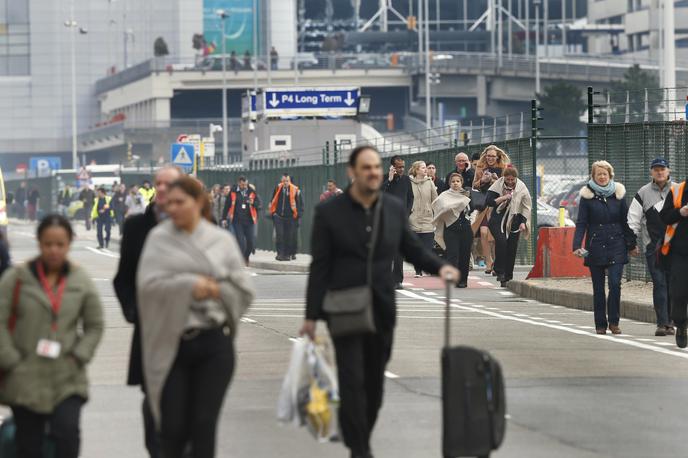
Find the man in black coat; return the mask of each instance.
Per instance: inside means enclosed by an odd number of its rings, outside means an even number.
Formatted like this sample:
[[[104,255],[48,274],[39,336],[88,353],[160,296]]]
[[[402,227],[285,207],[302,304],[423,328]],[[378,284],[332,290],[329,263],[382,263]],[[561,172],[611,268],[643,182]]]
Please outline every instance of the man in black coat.
[[[459,152],[455,157],[455,163],[456,167],[451,171],[447,174],[445,182],[449,183],[451,175],[455,173],[460,173],[463,179],[464,189],[471,190],[475,176],[475,170],[472,166],[471,162],[467,154],[463,152]]]
[[[351,457],[371,458],[370,438],[382,400],[385,368],[390,357],[396,319],[395,280],[389,266],[395,256],[402,255],[423,270],[453,281],[458,280],[459,272],[427,250],[409,227],[407,209],[404,203],[395,197],[380,192],[383,171],[379,154],[372,146],[354,148],[349,159],[349,176],[354,181],[345,193],[317,205],[314,218],[311,249],[312,257],[307,292],[306,317],[301,332],[314,339],[317,319],[328,319],[323,310],[323,302],[326,292],[362,286],[367,282],[368,248],[375,230],[378,235],[372,265],[373,312],[376,329],[375,333],[363,333],[334,338],[340,390],[340,424],[345,445],[351,450]],[[373,228],[374,210],[377,204],[381,205],[380,227]]]
[[[164,216],[163,212],[167,196],[167,189],[171,183],[180,177],[183,173],[176,167],[168,166],[159,170],[155,177],[155,200],[147,208],[145,213],[132,216],[125,220],[118,270],[113,282],[114,288],[126,320],[134,325],[134,331],[131,346],[127,384],[131,386],[140,386],[144,394],[143,408],[145,443],[151,458],[157,458],[159,454],[157,436],[153,419],[145,394],[146,390],[144,384],[142,363],[140,327],[138,321],[136,281],[139,260],[147,235],[158,223]]]
[[[414,198],[410,178],[405,175],[405,161],[399,156],[395,156],[391,158],[389,172],[382,186],[384,192],[395,196],[400,199],[405,206],[407,218],[410,215],[413,205]],[[403,289],[402,285],[403,281],[403,258],[399,255],[393,259],[393,269],[396,289]]]

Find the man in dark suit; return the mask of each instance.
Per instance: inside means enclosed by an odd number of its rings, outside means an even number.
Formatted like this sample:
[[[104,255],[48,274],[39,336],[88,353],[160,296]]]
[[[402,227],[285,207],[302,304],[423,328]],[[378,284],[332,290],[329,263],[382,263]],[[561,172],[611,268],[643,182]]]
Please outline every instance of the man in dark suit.
[[[126,320],[134,325],[134,331],[131,346],[127,384],[131,386],[140,386],[144,394],[143,409],[145,444],[151,458],[158,458],[159,454],[157,436],[152,415],[145,395],[146,391],[143,378],[140,332],[138,321],[136,281],[139,260],[147,235],[158,223],[164,216],[163,212],[167,197],[167,190],[170,184],[180,177],[182,173],[178,167],[168,166],[159,170],[155,177],[155,195],[154,200],[147,208],[145,213],[132,216],[125,220],[121,245],[121,252],[118,270],[113,282],[114,288]]]
[[[351,457],[371,458],[370,438],[382,400],[385,368],[390,357],[396,319],[395,280],[389,267],[395,256],[401,255],[424,270],[452,281],[458,280],[458,270],[447,264],[426,249],[409,227],[407,209],[404,202],[380,191],[383,176],[381,160],[377,150],[370,146],[354,148],[350,156],[348,173],[353,183],[343,194],[323,202],[316,207],[313,226],[311,251],[312,257],[307,292],[306,319],[300,332],[314,339],[317,319],[327,319],[323,311],[323,301],[327,290],[338,290],[366,285],[368,248],[375,230],[378,234],[372,265],[373,311],[376,331],[334,338],[341,401],[339,415],[344,442],[351,451]],[[374,210],[379,201],[381,208],[380,225],[373,230]]]
[[[386,178],[382,186],[383,191],[399,198],[405,206],[407,219],[410,214],[414,199],[410,178],[405,173],[405,161],[399,156],[393,156],[390,161],[390,167]],[[393,261],[393,269],[396,289],[403,289],[403,260],[401,256],[396,256]]]

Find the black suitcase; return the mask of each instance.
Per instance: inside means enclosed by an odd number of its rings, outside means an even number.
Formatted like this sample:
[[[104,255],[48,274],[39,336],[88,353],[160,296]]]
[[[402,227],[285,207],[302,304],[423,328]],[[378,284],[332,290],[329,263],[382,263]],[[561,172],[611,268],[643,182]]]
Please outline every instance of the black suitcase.
[[[445,345],[441,355],[442,373],[443,436],[443,458],[470,457],[489,457],[490,453],[501,445],[505,434],[506,424],[505,416],[506,412],[505,390],[501,368],[498,362],[486,352],[475,348],[464,346],[450,346],[450,298],[452,285],[448,283],[446,289]]]

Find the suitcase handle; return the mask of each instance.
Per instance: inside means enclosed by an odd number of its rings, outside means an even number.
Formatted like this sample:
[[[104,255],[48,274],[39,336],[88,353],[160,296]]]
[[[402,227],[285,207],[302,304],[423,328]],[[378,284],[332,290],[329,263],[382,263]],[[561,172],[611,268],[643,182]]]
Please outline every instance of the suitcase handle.
[[[451,304],[450,306],[451,298],[452,282],[445,280],[445,299],[446,303],[445,320],[445,347],[450,347],[450,336]]]

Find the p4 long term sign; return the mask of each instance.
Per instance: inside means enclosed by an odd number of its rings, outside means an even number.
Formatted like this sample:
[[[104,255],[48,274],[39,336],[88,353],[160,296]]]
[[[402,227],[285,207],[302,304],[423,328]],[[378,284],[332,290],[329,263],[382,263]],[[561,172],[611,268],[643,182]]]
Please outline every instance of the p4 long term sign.
[[[306,117],[357,116],[360,96],[360,87],[328,87],[326,88],[266,88],[262,95],[263,115],[267,117],[282,117],[289,116]]]

